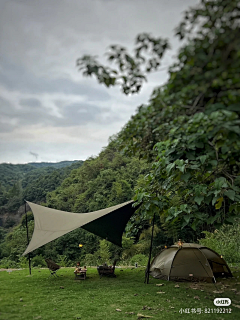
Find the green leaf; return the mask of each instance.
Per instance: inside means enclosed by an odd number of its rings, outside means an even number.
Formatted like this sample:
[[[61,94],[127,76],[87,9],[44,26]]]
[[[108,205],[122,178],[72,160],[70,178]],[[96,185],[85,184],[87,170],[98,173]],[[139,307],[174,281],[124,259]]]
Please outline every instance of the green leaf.
[[[234,201],[235,195],[235,191],[231,190],[226,190],[224,193],[228,198]]]
[[[203,155],[199,157],[200,160],[203,165],[204,163],[208,157],[208,155]]]
[[[223,145],[221,148],[221,152],[224,154],[228,152],[230,150],[228,146],[227,145]]]
[[[187,224],[188,224],[191,218],[191,215],[184,215],[184,217],[183,217],[186,223]]]
[[[193,152],[186,152],[186,155],[189,160],[195,160],[196,159],[194,150]]]
[[[212,197],[212,195],[208,195],[210,196],[205,197],[204,202],[209,205],[211,201]]]
[[[197,148],[204,148],[204,143],[202,142],[197,142],[196,145]]]
[[[206,214],[199,212],[195,213],[195,216],[200,220],[205,220],[206,218]]]
[[[176,165],[178,166],[182,166],[184,164],[184,160],[180,159],[177,159],[175,162]]]
[[[240,130],[239,126],[233,126],[227,125],[223,125],[224,127],[230,131],[232,131],[238,134],[240,134]]]
[[[187,212],[189,211],[187,209],[188,205],[187,204],[184,204],[180,205],[180,210]]]
[[[217,166],[218,163],[217,160],[213,160],[211,162],[210,160],[210,164],[214,167]]]
[[[170,163],[166,168],[167,173],[171,173],[169,172],[175,167],[175,163]]]
[[[186,183],[188,181],[191,176],[191,173],[187,172],[181,175],[181,180],[185,181]]]
[[[211,216],[213,217],[209,217],[207,220],[207,224],[213,224],[213,222],[218,218],[215,216]]]
[[[223,197],[217,199],[217,203],[215,204],[215,208],[218,209],[220,209],[222,205],[223,199]]]
[[[196,230],[196,229],[198,222],[196,220],[192,223],[191,227],[195,232]]]
[[[215,188],[219,190],[219,189],[223,188],[227,188],[228,186],[227,181],[225,177],[218,177],[220,178],[216,178],[214,182],[214,184]]]
[[[194,201],[198,203],[199,206],[204,198],[204,196],[198,195],[200,196],[196,196],[194,199]]]
[[[235,191],[239,193],[240,192],[240,188],[236,186],[233,185],[231,188]]]
[[[216,195],[212,200],[212,204],[213,206],[216,202],[218,198],[218,195]]]
[[[172,219],[172,216],[170,214],[166,219],[165,221],[167,222],[168,221]]]
[[[186,165],[184,164],[182,165],[178,165],[177,168],[182,172],[184,172],[185,168]]]
[[[200,165],[198,164],[192,164],[191,166],[190,164],[190,169],[197,170],[199,170]]]
[[[230,111],[234,111],[239,112],[240,110],[240,103],[235,103],[237,104],[233,104],[227,107],[228,110]]]
[[[174,212],[174,217],[177,217],[181,212],[182,214],[182,210],[177,210],[179,211]]]
[[[184,221],[181,226],[181,230],[182,229],[188,224],[186,221]]]
[[[233,223],[234,223],[236,218],[234,217],[229,217],[225,219],[226,221],[227,222],[232,224]]]
[[[236,195],[235,193],[235,199],[234,197],[235,201],[236,201],[240,202],[240,195]]]

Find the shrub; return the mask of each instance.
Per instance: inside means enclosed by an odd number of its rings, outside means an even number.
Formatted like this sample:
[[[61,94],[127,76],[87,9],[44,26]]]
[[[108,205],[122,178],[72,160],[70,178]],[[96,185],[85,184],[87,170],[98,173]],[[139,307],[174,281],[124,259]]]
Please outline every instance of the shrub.
[[[120,261],[118,261],[117,265],[122,266],[129,266],[131,264],[129,259],[125,259],[121,258]]]
[[[29,265],[27,257],[19,255],[18,260],[19,260],[19,264],[21,268],[28,268],[28,264]]]
[[[225,260],[230,263],[235,263],[240,262],[240,248],[239,244],[240,228],[240,220],[238,220],[232,225],[223,225],[219,230],[215,230],[213,233],[205,231],[201,233],[204,233],[206,238],[198,240],[200,244],[208,247],[213,250],[222,255]]]
[[[46,263],[42,255],[38,255],[34,257],[33,257],[31,261],[32,265],[32,267],[46,267]]]
[[[98,251],[99,257],[98,262],[97,260],[98,265],[100,263],[102,264],[106,262],[108,265],[110,262],[110,258],[109,243],[105,240],[100,240],[99,243],[100,243],[100,247]]]
[[[58,255],[57,258],[57,264],[58,264],[62,267],[67,267],[74,266],[74,263],[73,262],[68,260],[67,256],[63,255]]]
[[[0,262],[0,268],[8,269],[9,268],[19,268],[19,264],[17,262],[10,260],[6,257],[5,257],[1,259]]]
[[[98,264],[97,263],[96,255],[92,254],[86,254],[84,260],[84,265],[90,266],[94,266]]]
[[[130,261],[131,265],[135,265],[135,263],[136,263],[141,266],[147,266],[148,261],[148,257],[142,254],[137,254],[133,256]]]

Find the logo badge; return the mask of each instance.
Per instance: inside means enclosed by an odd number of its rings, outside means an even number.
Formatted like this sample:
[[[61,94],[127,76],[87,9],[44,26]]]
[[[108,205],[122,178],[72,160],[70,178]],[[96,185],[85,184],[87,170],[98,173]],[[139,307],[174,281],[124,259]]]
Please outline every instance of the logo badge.
[[[214,305],[217,306],[230,306],[231,304],[231,299],[227,298],[215,298],[214,301]]]

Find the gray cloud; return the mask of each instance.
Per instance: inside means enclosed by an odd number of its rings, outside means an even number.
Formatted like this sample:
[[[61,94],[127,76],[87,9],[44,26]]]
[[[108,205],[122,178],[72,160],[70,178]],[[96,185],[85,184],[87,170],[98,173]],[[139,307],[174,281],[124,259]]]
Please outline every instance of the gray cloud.
[[[14,128],[13,124],[11,124],[11,115],[12,115],[11,111],[13,108],[13,107],[9,101],[1,97],[0,98],[0,116],[1,114],[0,121],[0,133],[3,132],[11,132]]]
[[[12,132],[14,128],[15,127],[7,123],[1,123],[0,121],[0,133]]]
[[[60,124],[63,126],[79,125],[84,124],[90,122],[94,122],[99,121],[99,116],[100,118],[101,114],[110,109],[101,109],[97,106],[91,104],[85,103],[84,104],[78,103],[74,103],[76,104],[71,104],[66,106],[63,110],[62,115],[64,117],[58,120],[58,124]]]
[[[82,83],[78,83],[66,78],[51,79],[46,77],[46,78],[41,77],[34,74],[25,67],[20,64],[16,64],[9,61],[6,57],[2,57],[0,63],[0,83],[6,88],[10,90],[18,90],[24,93],[31,93],[35,94],[44,93],[54,93],[59,92],[65,94],[82,95],[86,96],[91,100],[93,96],[99,101],[105,101],[110,99],[110,95],[106,92],[102,91],[99,89],[93,88]]]
[[[0,97],[0,113],[5,117],[4,121],[0,119],[1,127],[1,132],[8,132],[12,131],[17,127],[21,127],[26,125],[39,124],[44,126],[65,127],[85,125],[89,123],[104,123],[103,115],[110,112],[110,108],[100,108],[96,105],[85,102],[68,104],[64,106],[57,102],[55,102],[59,109],[60,116],[55,116],[49,113],[48,109],[44,108],[39,100],[31,98],[27,99],[22,99],[18,102],[21,108],[17,108],[7,100]],[[114,121],[119,120],[118,116],[114,114],[111,114],[110,119],[108,115],[106,121]],[[16,125],[10,122],[15,118]]]
[[[0,111],[2,116],[0,120],[2,131],[13,131],[17,127],[21,127],[25,125],[38,124],[45,123],[45,125],[51,124],[54,118],[50,115],[46,114],[45,109],[41,107],[41,102],[36,99],[30,99],[31,103],[35,102],[36,103],[35,107],[28,105],[23,105],[22,102],[26,103],[27,99],[21,100],[19,101],[23,106],[21,109],[16,107],[9,101],[0,97]],[[8,129],[5,127],[8,126]]]
[[[2,97],[0,95],[0,109],[1,115],[6,115],[8,111],[8,109],[12,107],[10,102]]]
[[[33,98],[30,98],[26,99],[20,99],[19,103],[21,106],[34,107],[40,107],[42,106],[41,102],[37,99]]]
[[[189,5],[193,6],[200,0],[148,0],[124,0],[120,1],[100,0],[40,0],[0,0],[0,155],[0,162],[5,161],[22,162],[33,160],[29,150],[34,150],[41,155],[38,160],[44,161],[72,159],[83,159],[100,151],[102,146],[107,144],[108,137],[119,131],[134,112],[137,106],[147,102],[153,87],[160,85],[167,80],[167,71],[153,74],[139,96],[127,97],[122,97],[118,89],[113,88],[109,90],[97,84],[96,80],[83,78],[76,68],[76,59],[85,54],[99,55],[101,61],[103,53],[110,44],[120,44],[131,49],[136,35],[142,32],[149,32],[156,36],[169,37],[174,50],[164,58],[163,65],[169,65],[172,61],[172,55],[176,53],[179,43],[173,36],[173,30],[182,18],[182,13]],[[51,143],[48,141],[51,133]]]

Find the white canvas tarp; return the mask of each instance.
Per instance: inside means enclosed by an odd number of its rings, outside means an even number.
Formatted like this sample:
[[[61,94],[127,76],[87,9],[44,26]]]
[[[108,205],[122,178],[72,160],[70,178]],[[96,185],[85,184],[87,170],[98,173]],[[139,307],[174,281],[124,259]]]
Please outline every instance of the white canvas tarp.
[[[33,212],[35,225],[31,241],[23,254],[23,256],[51,241],[80,227],[84,227],[84,229],[94,233],[107,239],[118,245],[121,245],[121,237],[127,222],[136,209],[132,207],[133,200],[109,208],[87,213],[75,213],[52,209],[29,202],[27,202]]]

